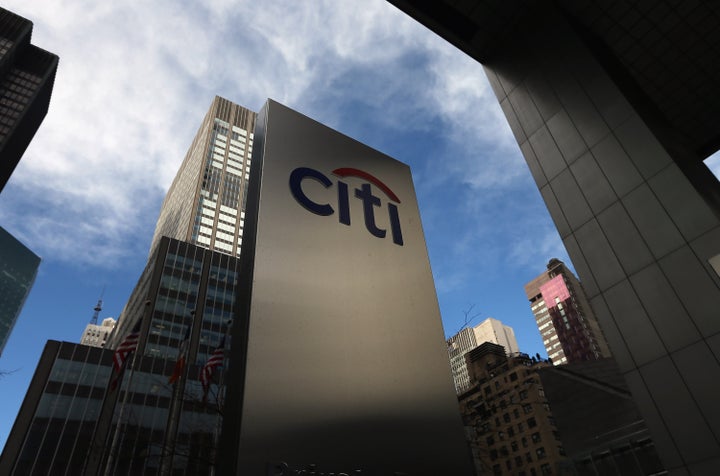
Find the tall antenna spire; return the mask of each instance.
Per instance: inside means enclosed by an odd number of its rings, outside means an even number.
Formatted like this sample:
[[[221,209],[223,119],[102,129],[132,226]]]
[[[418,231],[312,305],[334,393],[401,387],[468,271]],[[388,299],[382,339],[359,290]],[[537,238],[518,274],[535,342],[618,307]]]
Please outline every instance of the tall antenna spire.
[[[94,308],[94,312],[90,322],[90,324],[96,325],[98,324],[98,320],[99,314],[102,309],[102,295],[103,297],[105,287],[103,287],[103,289],[96,305]]]

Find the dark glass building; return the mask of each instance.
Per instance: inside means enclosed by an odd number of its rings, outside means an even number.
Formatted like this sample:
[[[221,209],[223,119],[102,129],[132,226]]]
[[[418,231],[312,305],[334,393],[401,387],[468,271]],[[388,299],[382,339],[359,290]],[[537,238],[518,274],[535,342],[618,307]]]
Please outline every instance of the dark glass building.
[[[48,109],[59,57],[30,44],[33,23],[0,7],[0,192],[2,190],[44,118]]]
[[[52,341],[47,344],[0,460],[0,474],[35,475],[60,474],[112,474],[153,475],[158,474],[191,475],[212,474],[215,458],[215,448],[219,435],[224,393],[223,370],[217,370],[209,389],[207,403],[203,403],[203,391],[199,378],[200,370],[227,334],[237,287],[237,258],[164,237],[160,241],[120,317],[118,327],[108,346],[116,347],[139,321],[140,337],[134,359],[130,356],[120,385],[113,389],[112,350]],[[186,366],[175,383],[170,384],[183,341],[187,341]]]
[[[0,356],[35,280],[41,259],[0,226]]]
[[[584,287],[591,306],[668,471],[680,474],[715,474],[720,466],[720,330],[719,308],[720,298],[720,184],[703,161],[720,147],[720,47],[720,7],[717,2],[637,0],[619,1],[521,1],[389,0],[483,64],[492,87]]]

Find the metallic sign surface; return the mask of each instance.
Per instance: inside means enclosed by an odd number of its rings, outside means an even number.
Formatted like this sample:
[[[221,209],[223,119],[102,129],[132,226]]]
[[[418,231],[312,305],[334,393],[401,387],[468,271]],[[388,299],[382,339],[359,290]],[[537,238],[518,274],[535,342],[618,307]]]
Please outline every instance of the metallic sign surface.
[[[311,474],[416,475],[473,475],[451,377],[445,341],[410,170],[405,165],[269,99],[260,114],[256,134],[241,264],[244,289],[237,320],[247,324],[233,335],[231,378],[221,451],[233,452],[235,475]]]

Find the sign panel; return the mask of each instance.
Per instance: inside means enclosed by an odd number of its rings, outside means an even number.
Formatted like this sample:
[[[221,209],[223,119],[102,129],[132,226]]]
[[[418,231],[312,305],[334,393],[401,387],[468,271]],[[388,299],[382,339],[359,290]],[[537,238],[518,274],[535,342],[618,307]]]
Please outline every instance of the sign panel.
[[[241,262],[243,288],[231,353],[231,377],[221,451],[234,451],[236,474],[251,475],[327,474],[400,475],[473,475],[470,452],[465,441],[410,170],[405,165],[269,99],[258,117]]]

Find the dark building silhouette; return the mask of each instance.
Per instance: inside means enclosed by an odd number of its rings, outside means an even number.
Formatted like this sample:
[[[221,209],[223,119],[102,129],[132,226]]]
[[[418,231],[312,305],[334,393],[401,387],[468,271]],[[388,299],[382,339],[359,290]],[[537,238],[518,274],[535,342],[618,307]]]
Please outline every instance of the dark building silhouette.
[[[0,475],[92,474],[122,474],[153,475],[172,469],[172,474],[200,475],[212,473],[222,417],[225,384],[222,368],[215,373],[205,404],[199,371],[227,333],[237,286],[237,258],[164,237],[160,241],[118,321],[134,326],[138,321],[142,322],[136,356],[129,361],[120,384],[114,390],[111,384],[116,375],[112,372],[113,350],[64,342],[48,341],[0,459]],[[186,367],[175,383],[168,383],[179,354],[181,341],[188,336]],[[114,334],[110,347],[116,347],[126,334]]]
[[[0,190],[1,192],[44,118],[48,109],[59,57],[30,44],[33,23],[5,9],[0,8]]]
[[[703,161],[720,147],[720,66],[720,8],[716,2],[635,0],[621,1],[525,1],[487,0],[476,2],[405,0],[390,1],[483,64],[492,87],[577,272],[613,354],[657,446],[665,467],[680,474],[714,474],[720,466],[720,385],[720,323],[718,307],[720,300],[720,184]]]
[[[502,346],[487,341],[465,355],[471,387],[458,397],[467,435],[473,454],[477,474],[530,476],[557,475],[565,460],[565,451],[538,373],[544,368],[551,367],[550,363],[531,358],[526,354],[518,353],[508,356]]]
[[[570,462],[566,463],[564,474],[591,475],[616,474],[626,476],[637,476],[667,474],[662,465],[651,437],[621,373],[613,359],[608,358],[543,368],[538,373]]]

